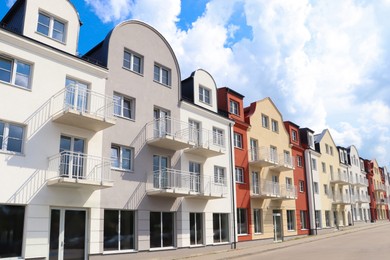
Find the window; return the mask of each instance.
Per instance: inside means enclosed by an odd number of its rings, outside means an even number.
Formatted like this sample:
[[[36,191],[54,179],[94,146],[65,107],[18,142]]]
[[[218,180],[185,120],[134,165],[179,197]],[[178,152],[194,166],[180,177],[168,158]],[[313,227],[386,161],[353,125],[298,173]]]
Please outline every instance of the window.
[[[112,145],[111,148],[111,157],[112,167],[125,170],[129,170],[129,171],[133,170],[133,150],[132,148],[116,145]]]
[[[309,134],[308,135],[308,143],[310,147],[314,149],[314,140],[313,135]]]
[[[130,119],[135,119],[135,100],[132,98],[128,98],[116,93],[114,93],[114,115]]]
[[[140,56],[129,51],[125,50],[124,53],[123,63],[123,67],[130,70],[140,74],[143,74],[143,58]]]
[[[235,168],[236,182],[239,183],[244,183],[244,172],[243,168],[237,167]]]
[[[291,165],[292,163],[291,156],[289,151],[284,151],[284,163],[288,165]]]
[[[330,227],[330,222],[331,224],[330,219],[330,211],[325,211],[325,215],[326,227]]]
[[[215,166],[214,167],[214,182],[218,184],[225,184],[225,169],[221,167]]]
[[[293,142],[294,141],[298,141],[298,136],[297,131],[293,130],[292,131],[291,133],[292,137]]]
[[[326,184],[323,185],[324,189],[324,194],[327,195],[328,195],[329,191],[328,193],[328,185]]]
[[[303,163],[303,159],[301,155],[300,157],[298,154],[297,159],[297,165],[298,167],[302,167]]]
[[[291,231],[295,230],[295,211],[293,210],[288,210],[286,211],[287,215],[287,228],[290,232]]]
[[[312,169],[316,171],[317,169],[317,160],[313,158],[312,159]]]
[[[277,147],[273,146],[270,146],[270,160],[275,163],[278,163],[278,158]]]
[[[171,71],[168,69],[159,65],[154,64],[154,81],[156,81],[165,85],[170,86],[171,84]]]
[[[231,100],[230,101],[230,113],[237,115],[239,115],[239,106],[238,102]]]
[[[135,248],[134,244],[135,234],[135,222],[134,211],[112,210],[104,210],[104,251],[130,250]]]
[[[6,82],[14,85],[22,87],[22,88],[31,89],[31,83],[30,85],[31,77],[31,65],[16,59],[7,58],[0,56],[0,81]]]
[[[330,146],[330,155],[334,156],[333,155],[333,147]]]
[[[248,234],[247,215],[247,209],[243,208],[237,208],[237,227],[238,235]]]
[[[323,161],[322,163],[322,172],[325,173],[326,173],[326,165]]]
[[[300,180],[299,183],[299,190],[300,192],[304,192],[304,181]]]
[[[22,153],[23,142],[24,134],[24,127],[18,125],[0,121],[0,151],[7,151],[11,152]]]
[[[269,128],[269,117],[263,114],[261,115],[262,119],[262,126],[265,128]]]
[[[234,135],[234,147],[239,148],[243,149],[241,148],[243,148],[242,141],[242,135],[238,133],[235,132]]]
[[[22,256],[22,250],[24,227],[24,221],[25,207],[23,206],[0,205],[0,258],[4,258],[13,257],[18,258]]]
[[[300,216],[301,230],[304,230],[308,228],[307,223],[307,211],[301,210],[300,212]]]
[[[190,213],[190,244],[193,245],[199,245],[203,244],[203,214],[201,213]]]
[[[334,173],[333,168],[333,166],[331,165],[329,166],[330,172],[330,174],[333,174]]]
[[[251,161],[255,161],[258,160],[258,141],[252,138],[250,140],[250,155],[251,153],[250,159]]]
[[[210,92],[210,90],[205,88],[201,86],[199,86],[199,100],[204,103],[211,105]]]
[[[168,212],[150,212],[150,248],[169,247],[174,247],[174,236],[175,232],[174,225],[174,213]]]
[[[257,172],[252,172],[252,188],[253,194],[259,194],[259,173]]]
[[[272,129],[273,132],[278,132],[279,131],[278,126],[278,122],[277,121],[272,119],[271,121]]]
[[[325,144],[326,153],[329,154],[329,145],[327,144]]]
[[[218,243],[227,242],[229,241],[229,229],[228,214],[224,213],[213,213],[213,239],[214,243]]]
[[[224,131],[221,129],[214,127],[213,128],[213,144],[216,145],[223,147],[224,147]]]
[[[321,218],[321,211],[319,210],[315,210],[315,219],[316,227],[320,228],[322,227]]]
[[[65,42],[65,29],[66,27],[64,22],[62,22],[55,18],[39,12],[37,28],[37,32],[56,40],[61,42]]]
[[[314,190],[314,193],[317,194],[319,193],[318,186],[318,182],[314,182],[314,188],[313,186]]]
[[[293,186],[292,182],[292,178],[288,177],[286,177],[285,181],[286,179],[286,186],[287,188],[291,188]]]
[[[260,209],[254,209],[253,213],[254,215],[254,233],[257,234],[262,233],[262,210]]]

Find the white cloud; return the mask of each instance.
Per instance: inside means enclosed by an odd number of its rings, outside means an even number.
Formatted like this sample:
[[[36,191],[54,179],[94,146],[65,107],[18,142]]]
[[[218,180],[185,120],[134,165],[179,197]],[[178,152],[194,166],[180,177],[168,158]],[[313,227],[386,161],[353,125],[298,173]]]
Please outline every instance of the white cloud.
[[[116,23],[125,19],[128,18],[131,11],[132,1],[130,0],[84,0],[87,5],[90,5],[95,13],[103,23],[115,22]]]

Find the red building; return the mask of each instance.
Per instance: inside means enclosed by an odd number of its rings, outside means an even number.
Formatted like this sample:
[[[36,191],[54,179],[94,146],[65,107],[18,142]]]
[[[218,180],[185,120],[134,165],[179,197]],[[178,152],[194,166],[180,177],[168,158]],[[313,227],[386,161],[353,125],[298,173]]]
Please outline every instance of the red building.
[[[300,138],[299,130],[299,126],[287,120],[284,124],[286,129],[289,134],[290,138],[290,143],[292,151],[292,155],[295,160],[295,167],[293,171],[294,177],[294,185],[298,188],[298,192],[296,202],[296,211],[297,234],[300,235],[309,235],[310,228],[309,219],[309,213],[307,192],[306,185],[307,181],[305,171],[305,164],[304,153],[305,149],[302,145]]]
[[[250,187],[248,161],[248,153],[247,130],[249,126],[244,120],[243,100],[244,96],[229,88],[225,87],[218,89],[218,108],[219,110],[227,113],[229,118],[235,121],[233,129],[235,168],[236,192],[236,201],[237,217],[236,221],[237,227],[238,241],[246,241],[252,239],[253,228],[251,224],[250,197]]]

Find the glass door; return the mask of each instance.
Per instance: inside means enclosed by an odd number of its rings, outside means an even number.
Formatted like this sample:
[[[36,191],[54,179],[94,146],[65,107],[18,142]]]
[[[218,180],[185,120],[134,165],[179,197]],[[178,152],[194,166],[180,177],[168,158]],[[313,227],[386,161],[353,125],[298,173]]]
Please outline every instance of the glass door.
[[[200,145],[201,143],[201,139],[200,132],[201,134],[200,127],[200,123],[193,120],[189,120],[189,139],[190,141],[195,143],[196,145]]]
[[[278,176],[274,175],[272,175],[272,190],[274,195],[280,195],[280,191],[279,180]]]
[[[253,193],[255,194],[259,194],[259,173],[257,172],[252,172],[252,183]]]
[[[257,140],[254,139],[250,139],[250,145],[251,157],[251,161],[257,161],[258,159],[258,144]]]
[[[274,234],[274,241],[277,242],[281,241],[283,240],[282,233],[282,225],[281,214],[279,210],[274,210],[273,212],[273,216]]]
[[[154,182],[154,188],[169,188],[170,186],[169,177],[167,172],[168,164],[168,157],[157,155],[153,155],[153,162]]]
[[[190,213],[190,244],[193,245],[202,245],[203,243],[203,218],[202,213]]]
[[[85,157],[84,152],[84,140],[82,139],[65,136],[61,135],[60,144],[61,161],[60,164],[60,176],[66,176],[76,178],[84,178],[84,161]]]
[[[162,137],[168,134],[169,134],[169,112],[164,110],[159,109],[155,108],[157,109],[154,109],[154,134],[155,137]]]
[[[88,86],[87,84],[70,79],[66,78],[66,87],[65,104],[67,108],[76,109],[77,111],[84,112],[88,112]]]
[[[189,163],[190,181],[190,191],[199,192],[200,192],[200,163],[191,162]]]
[[[86,210],[57,209],[52,209],[51,212],[50,237],[49,254],[49,260],[81,260],[86,259]]]

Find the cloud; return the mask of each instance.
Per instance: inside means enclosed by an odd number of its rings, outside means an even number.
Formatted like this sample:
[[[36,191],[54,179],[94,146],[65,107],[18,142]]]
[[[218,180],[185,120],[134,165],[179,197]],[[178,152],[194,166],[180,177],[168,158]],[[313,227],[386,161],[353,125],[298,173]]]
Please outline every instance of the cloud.
[[[130,0],[108,0],[110,1],[104,0],[84,0],[87,5],[91,6],[93,11],[99,18],[103,23],[107,23],[112,22],[116,23],[125,19],[128,18],[131,11],[132,1]]]

